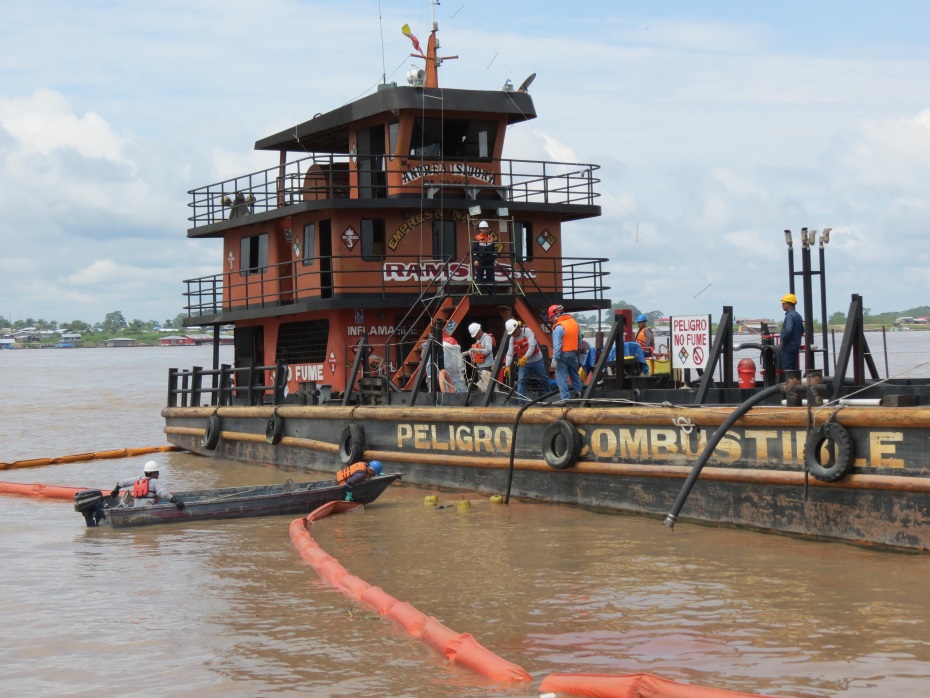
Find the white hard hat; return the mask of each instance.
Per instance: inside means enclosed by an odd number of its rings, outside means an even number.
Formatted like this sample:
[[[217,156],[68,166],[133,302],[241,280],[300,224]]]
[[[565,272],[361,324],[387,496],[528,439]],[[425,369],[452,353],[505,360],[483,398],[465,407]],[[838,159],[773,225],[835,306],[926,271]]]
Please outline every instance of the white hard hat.
[[[487,222],[483,220],[481,221],[480,221],[477,227],[480,229],[483,228],[489,228],[489,226]]]
[[[516,319],[508,319],[505,324],[505,330],[508,335],[513,335],[515,331],[516,331],[520,324]]]
[[[146,474],[154,473],[159,471],[159,465],[153,460],[149,460],[151,461],[146,462],[142,471]]]
[[[478,333],[481,329],[480,323],[471,323],[468,327],[469,335],[474,338]]]

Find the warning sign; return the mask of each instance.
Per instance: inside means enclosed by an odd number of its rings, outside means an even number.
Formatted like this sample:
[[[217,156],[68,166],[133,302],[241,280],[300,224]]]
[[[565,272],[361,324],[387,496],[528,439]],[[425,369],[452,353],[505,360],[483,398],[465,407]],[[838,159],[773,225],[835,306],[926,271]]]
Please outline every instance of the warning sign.
[[[709,315],[705,316],[683,316],[671,318],[671,360],[674,368],[691,369],[704,369],[709,354],[711,335],[711,320]]]

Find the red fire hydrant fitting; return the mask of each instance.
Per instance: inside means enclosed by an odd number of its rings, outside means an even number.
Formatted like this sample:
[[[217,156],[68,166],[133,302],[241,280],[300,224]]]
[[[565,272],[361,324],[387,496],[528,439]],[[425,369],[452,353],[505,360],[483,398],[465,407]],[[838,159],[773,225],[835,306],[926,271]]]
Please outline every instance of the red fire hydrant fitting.
[[[747,358],[739,361],[737,368],[739,379],[739,386],[741,389],[754,388],[755,386],[756,366],[753,360]]]

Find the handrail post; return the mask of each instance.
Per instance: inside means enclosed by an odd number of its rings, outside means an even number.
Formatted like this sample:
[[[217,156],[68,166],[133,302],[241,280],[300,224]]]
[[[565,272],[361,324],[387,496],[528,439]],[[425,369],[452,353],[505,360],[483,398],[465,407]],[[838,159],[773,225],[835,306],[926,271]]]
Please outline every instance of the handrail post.
[[[203,372],[203,368],[198,366],[193,366],[191,373],[191,399],[190,403],[192,407],[201,405],[201,395]]]
[[[169,368],[168,394],[167,403],[167,407],[177,407],[177,395],[178,369],[174,368]]]

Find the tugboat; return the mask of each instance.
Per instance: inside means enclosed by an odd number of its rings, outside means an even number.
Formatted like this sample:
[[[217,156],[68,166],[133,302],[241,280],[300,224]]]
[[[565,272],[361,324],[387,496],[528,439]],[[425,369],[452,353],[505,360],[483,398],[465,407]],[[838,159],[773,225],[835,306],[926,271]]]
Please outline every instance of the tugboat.
[[[497,91],[440,88],[438,29],[434,21],[425,54],[409,30],[419,64],[410,69],[407,85],[381,84],[376,92],[257,141],[255,149],[279,153],[277,166],[192,190],[189,237],[223,239],[222,271],[186,282],[187,325],[213,327],[217,347],[220,326],[234,325],[234,365],[220,365],[217,348],[212,369],[171,369],[165,418],[168,441],[198,454],[232,460],[332,472],[357,460],[376,458],[409,483],[482,491],[622,511],[713,523],[912,550],[930,550],[930,390],[926,381],[877,381],[862,329],[862,298],[853,296],[844,340],[830,378],[825,349],[822,369],[814,370],[811,251],[815,236],[803,237],[807,376],[781,374],[771,338],[759,344],[764,377],[740,363],[740,382],[733,379],[733,308],[725,307],[713,337],[710,318],[670,318],[671,351],[640,362],[631,349],[632,317],[618,311],[608,337],[597,336],[597,359],[581,392],[562,398],[543,380],[516,395],[503,371],[513,320],[533,331],[547,365],[554,352],[550,308],[584,312],[608,310],[606,258],[574,259],[562,254],[574,223],[599,216],[598,165],[505,159],[506,131],[537,116],[526,82]],[[495,338],[493,365],[456,389],[442,380],[444,351],[474,344],[472,325]],[[490,252],[491,273],[476,274]]]

